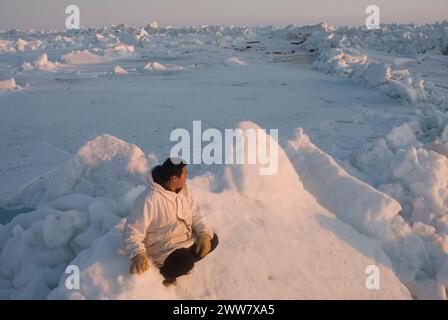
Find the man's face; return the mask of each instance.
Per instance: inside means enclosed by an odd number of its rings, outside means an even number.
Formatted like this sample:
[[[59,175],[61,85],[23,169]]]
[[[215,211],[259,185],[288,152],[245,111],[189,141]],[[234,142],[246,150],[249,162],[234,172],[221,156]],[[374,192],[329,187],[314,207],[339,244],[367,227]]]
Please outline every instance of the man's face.
[[[185,185],[188,175],[187,176],[187,171],[186,166],[182,168],[182,173],[180,177],[175,176],[171,177],[174,189],[182,189]]]

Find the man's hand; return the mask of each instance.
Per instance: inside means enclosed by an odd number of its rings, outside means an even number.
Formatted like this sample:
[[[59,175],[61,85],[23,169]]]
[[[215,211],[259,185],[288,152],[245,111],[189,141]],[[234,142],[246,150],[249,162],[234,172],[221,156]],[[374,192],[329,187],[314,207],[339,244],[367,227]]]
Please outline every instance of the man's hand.
[[[197,242],[196,248],[195,249],[195,253],[199,255],[199,257],[203,258],[205,256],[210,252],[211,248],[211,237],[208,235],[204,235],[200,236]]]
[[[138,254],[131,260],[130,273],[135,274],[135,273],[140,274],[144,273],[149,267],[149,261],[146,252],[142,252]]]

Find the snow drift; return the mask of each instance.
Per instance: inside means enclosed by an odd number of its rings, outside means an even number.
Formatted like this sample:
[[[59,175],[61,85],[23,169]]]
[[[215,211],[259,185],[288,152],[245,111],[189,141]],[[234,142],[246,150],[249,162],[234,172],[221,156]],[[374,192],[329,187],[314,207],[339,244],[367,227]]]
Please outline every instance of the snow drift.
[[[141,277],[128,274],[129,263],[123,252],[121,234],[126,215],[136,198],[144,189],[149,170],[157,162],[153,155],[147,156],[136,146],[109,135],[103,135],[89,142],[69,161],[43,183],[37,211],[19,215],[0,229],[0,280],[2,298],[101,299],[135,298],[156,299],[164,298],[185,299],[212,298],[218,299],[261,298],[291,299],[326,298],[354,299],[405,299],[410,297],[409,292],[396,277],[389,259],[381,248],[367,236],[359,233],[319,203],[302,182],[301,169],[293,166],[284,150],[279,147],[279,168],[276,175],[260,177],[258,165],[229,165],[218,171],[206,173],[191,180],[190,185],[200,201],[201,209],[208,217],[220,239],[220,246],[205,259],[196,265],[191,274],[180,278],[177,287],[165,288],[161,283],[161,276],[154,266]],[[373,190],[371,198],[384,204],[363,217],[372,219],[373,230],[385,228],[394,212],[388,208],[387,203],[394,208],[393,201]],[[81,272],[80,290],[70,290],[65,287],[66,265],[77,265]],[[381,290],[366,289],[366,268],[370,265],[378,266],[381,273]],[[242,122],[239,127],[245,129],[258,127],[250,122]],[[298,148],[296,158],[300,158],[302,151]],[[314,150],[317,161],[320,152]],[[365,198],[370,190],[366,187]],[[359,214],[364,214],[358,205]]]

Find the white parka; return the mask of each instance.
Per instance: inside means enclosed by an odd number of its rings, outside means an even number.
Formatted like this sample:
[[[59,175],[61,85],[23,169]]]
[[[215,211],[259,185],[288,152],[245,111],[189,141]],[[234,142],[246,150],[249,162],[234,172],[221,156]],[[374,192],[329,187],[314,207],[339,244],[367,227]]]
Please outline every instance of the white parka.
[[[174,192],[167,190],[160,185],[149,178],[149,186],[137,199],[134,206],[127,219],[123,234],[124,243],[127,256],[131,259],[137,254],[145,251],[158,267],[161,267],[170,253],[179,248],[188,248],[194,244],[193,231],[197,237],[206,234],[213,238],[213,230],[209,225],[205,216],[201,215],[199,210],[198,203],[186,184],[179,193]]]

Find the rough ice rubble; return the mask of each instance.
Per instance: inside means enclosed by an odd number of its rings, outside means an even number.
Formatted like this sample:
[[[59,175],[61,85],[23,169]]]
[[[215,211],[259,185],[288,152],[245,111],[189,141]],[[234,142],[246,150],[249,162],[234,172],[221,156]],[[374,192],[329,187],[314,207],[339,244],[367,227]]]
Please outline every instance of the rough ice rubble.
[[[230,57],[224,61],[224,64],[227,66],[243,66],[248,64],[241,59],[242,58],[236,57]]]
[[[399,98],[412,104],[427,102],[439,105],[443,104],[446,98],[442,92],[434,87],[432,83],[422,80],[419,74],[393,66],[384,59],[375,58],[379,52],[406,55],[415,55],[428,52],[442,54],[448,46],[448,21],[431,25],[418,26],[410,25],[383,25],[381,29],[376,31],[367,29],[363,27],[335,27],[324,24],[303,27],[292,30],[287,36],[290,41],[295,41],[308,50],[317,51],[318,56],[313,65],[316,69],[326,72],[345,76],[364,83],[369,86],[378,88],[391,97]]]
[[[119,44],[114,46],[104,49],[103,56],[107,59],[111,59],[124,58],[132,56],[134,52],[134,46],[130,45],[123,44]]]
[[[19,38],[15,41],[1,40],[0,43],[0,51],[5,52],[13,53],[15,52],[19,52],[32,51],[37,49],[42,43],[40,40],[30,41],[29,42],[24,40],[24,39]]]
[[[279,170],[277,176],[258,176],[258,166],[227,166],[222,172],[208,173],[191,180],[191,185],[201,200],[201,205],[221,239],[220,248],[199,264],[189,276],[181,278],[175,291],[162,287],[160,275],[154,268],[140,277],[128,275],[129,264],[122,249],[121,232],[125,215],[133,201],[142,191],[153,157],[146,157],[139,148],[106,134],[89,142],[47,182],[45,195],[38,210],[15,217],[12,222],[0,229],[2,237],[0,261],[1,294],[3,298],[68,298],[72,299],[123,298],[376,298],[409,298],[409,293],[393,274],[390,262],[381,249],[370,240],[339,220],[327,210],[306,190],[284,151],[279,147]],[[76,291],[66,290],[64,268],[69,263],[79,265],[81,272],[81,289]],[[364,283],[366,265],[377,264],[381,271],[381,290],[367,290]],[[240,128],[258,128],[251,123],[241,123]],[[284,188],[286,181],[291,188]]]
[[[2,289],[0,293],[3,298],[24,299],[45,298],[56,285],[67,264],[83,250],[90,247],[93,242],[121,221],[121,218],[132,204],[135,197],[143,190],[139,187],[146,177],[151,157],[146,157],[137,146],[128,144],[114,137],[104,135],[88,143],[69,161],[51,176],[45,184],[37,186],[45,188],[39,208],[32,212],[16,216],[10,223],[0,228],[1,251],[0,258],[0,279],[10,279],[12,286]],[[16,279],[34,265],[33,282],[21,281],[22,285],[15,285]],[[52,274],[54,280],[48,281],[48,273]]]
[[[356,164],[375,186],[400,202],[402,209],[399,216],[393,218],[391,231],[383,243],[383,248],[392,260],[398,275],[418,299],[437,298],[446,299],[446,287],[442,279],[446,278],[446,262],[448,258],[447,213],[447,184],[448,180],[447,163],[448,148],[445,137],[445,128],[439,122],[437,130],[442,134],[433,141],[419,141],[417,135],[429,135],[425,128],[420,128],[414,123],[405,123],[391,131],[387,137],[377,140],[368,151],[356,156]],[[292,40],[302,42],[305,48],[320,51],[313,67],[328,73],[343,75],[384,91],[391,97],[401,98],[412,104],[426,103],[446,108],[448,98],[441,90],[437,90],[433,85],[422,80],[419,75],[408,70],[399,70],[385,60],[378,59],[378,52],[398,54],[415,55],[429,52],[444,54],[448,45],[448,21],[440,24],[420,26],[385,26],[379,31],[368,31],[361,28],[336,28],[326,25],[298,29],[289,35]]]
[[[413,130],[419,130],[415,123],[406,123],[393,129],[387,137],[376,142],[373,148],[359,155],[356,160],[356,165],[368,175],[376,175],[375,185],[386,190],[402,202],[406,202],[412,206],[412,211],[405,210],[414,221],[420,221],[432,225],[445,233],[448,229],[441,220],[448,212],[446,205],[448,201],[448,159],[445,153],[447,145],[438,139],[432,142],[425,143],[418,140]],[[371,171],[373,161],[377,162],[378,171]],[[376,174],[380,172],[384,173],[381,175]]]
[[[308,49],[333,48],[337,48],[341,44],[345,44],[344,47],[351,47],[361,49],[371,49],[380,52],[384,52],[397,55],[414,55],[428,53],[436,53],[443,54],[448,46],[448,21],[445,21],[432,24],[419,25],[409,24],[382,24],[380,29],[374,30],[367,30],[364,26],[360,27],[354,26],[344,26],[336,27],[323,23],[313,26],[295,27],[287,34],[288,40],[302,42]]]
[[[388,96],[404,100],[412,104],[428,101],[435,95],[433,86],[420,78],[418,74],[412,74],[407,70],[398,70],[392,69],[390,65],[385,62],[375,60],[353,49],[345,49],[338,48],[334,49],[327,49],[319,55],[313,65],[317,69],[328,73],[332,73],[349,77],[356,81],[359,81],[371,87],[376,87],[385,92]],[[433,99],[439,99],[438,96]]]
[[[26,62],[22,64],[21,71],[25,72],[33,70],[38,70],[54,72],[66,69],[69,70],[70,65],[76,65],[100,63],[106,62],[117,59],[128,57],[134,53],[134,46],[118,45],[105,49],[102,56],[94,54],[87,50],[79,51],[74,51],[61,56],[61,60],[66,63],[53,62],[49,61],[46,53],[41,54],[34,62]],[[117,65],[113,70],[113,74],[127,74],[128,71]]]
[[[42,54],[33,62],[33,66],[36,68],[41,69],[54,69],[56,65],[57,64],[48,61],[48,57],[47,54]]]
[[[386,253],[391,259],[398,276],[406,285],[417,299],[447,299],[446,287],[444,279],[446,279],[446,269],[443,264],[447,261],[446,242],[446,238],[436,234],[435,229],[420,222],[415,222],[411,227],[401,216],[397,216],[392,223],[392,231],[389,236],[383,243],[383,248]]]
[[[442,217],[448,213],[446,205],[448,202],[448,162],[445,156],[432,151],[421,148],[417,149],[414,146],[404,153],[402,162],[393,167],[392,175],[394,180],[400,183],[409,193],[412,199],[414,199],[412,204],[413,208],[412,217],[413,221],[421,221],[427,224],[433,224],[435,220]],[[443,225],[445,224],[441,221],[440,229],[446,232],[448,229],[448,225]]]
[[[22,64],[21,69],[23,71],[28,71],[38,69],[36,70],[51,71],[58,71],[56,70],[66,67],[62,64],[57,62],[54,62],[48,61],[48,57],[46,53],[42,53],[33,63],[26,62]]]
[[[244,27],[205,26],[191,27],[154,27],[154,24],[143,27],[134,28],[123,24],[115,26],[96,28],[83,28],[77,32],[72,30],[40,32],[31,30],[27,31],[11,30],[0,32],[0,52],[22,52],[53,49],[76,50],[87,50],[98,49],[103,50],[106,57],[110,53],[115,56],[122,54],[132,54],[132,47],[141,47],[159,49],[165,52],[170,49],[175,50],[195,49],[207,45],[227,46],[253,39],[259,32],[269,32],[273,27],[258,28]]]
[[[386,175],[390,175],[390,164],[396,152],[400,153],[404,150],[413,146],[417,147],[422,145],[417,139],[416,134],[419,130],[418,124],[414,122],[409,123],[405,123],[392,129],[392,131],[385,137],[374,141],[369,151],[360,153],[356,157],[356,166],[366,173],[372,179],[373,185],[378,186],[380,181],[384,181]]]
[[[388,194],[401,203],[402,209],[399,216],[394,219],[390,233],[383,246],[389,257],[402,257],[399,259],[392,259],[398,275],[418,298],[446,298],[446,290],[445,280],[447,275],[446,265],[448,258],[448,159],[445,153],[448,147],[443,137],[444,131],[433,142],[422,142],[419,137],[426,134],[417,122],[403,124],[393,129],[385,139],[379,139],[365,152],[357,156],[356,164],[378,189]]]
[[[72,53],[74,62],[78,60],[85,61],[92,57],[81,57],[82,52],[87,55],[86,51],[106,59],[118,59],[139,54],[139,50],[151,51],[151,54],[173,57],[184,54],[211,48],[230,48],[262,37],[279,38],[284,29],[273,26],[266,27],[208,26],[174,27],[161,27],[155,28],[150,25],[143,27],[131,27],[123,24],[114,26],[95,28],[82,28],[76,31],[72,30],[50,31],[33,31],[10,30],[0,33],[0,52],[18,52],[15,48],[16,42],[21,43],[21,52],[57,50]],[[101,62],[96,57],[95,61]]]
[[[381,185],[379,189],[399,201],[404,207],[403,209],[396,201],[366,184],[350,176],[329,156],[314,146],[302,130],[298,130],[295,138],[288,142],[286,151],[299,174],[306,188],[315,196],[317,200],[341,219],[350,224],[361,233],[371,236],[378,240],[393,264],[398,276],[407,286],[415,297],[419,299],[446,299],[446,264],[448,260],[448,239],[445,228],[440,234],[429,224],[422,223],[425,213],[429,218],[428,209],[432,205],[440,205],[446,200],[438,198],[441,194],[445,196],[447,192],[447,174],[438,170],[440,175],[429,172],[422,172],[422,167],[413,174],[412,167],[408,166],[410,158],[405,160],[400,164],[411,170],[406,176],[412,186],[396,183],[393,188],[389,185]],[[411,198],[422,202],[427,201],[420,208],[419,214],[424,214],[413,218],[408,224],[401,216],[406,215]],[[396,145],[403,142],[403,137],[409,136],[409,124],[405,124],[393,131],[389,137]],[[407,195],[407,201],[403,198],[405,190],[411,190],[413,186],[423,193],[416,195]],[[429,164],[426,170],[441,169],[440,166]],[[363,216],[370,213],[364,224]],[[438,208],[446,213],[446,208]],[[400,188],[398,193],[395,188]],[[356,213],[352,218],[351,213]],[[412,133],[411,137],[416,138]]]
[[[33,30],[27,31],[11,30],[0,33],[0,50],[14,52],[17,48],[24,51],[46,50],[52,48],[70,50],[98,49],[103,50],[116,46],[128,51],[124,46],[144,47],[158,49],[162,51],[192,49],[208,46],[215,46],[226,47],[264,37],[268,38],[283,38],[287,36],[288,40],[304,44],[308,49],[339,48],[371,49],[394,54],[407,55],[420,54],[433,51],[443,53],[448,46],[447,28],[448,22],[444,22],[422,26],[408,25],[383,25],[381,30],[367,30],[355,27],[335,27],[324,24],[302,27],[288,26],[279,28],[274,26],[263,27],[227,26],[207,26],[169,27],[154,27],[150,25],[143,27],[131,27],[125,24],[98,28],[83,28],[78,31],[71,30],[42,32]]]

